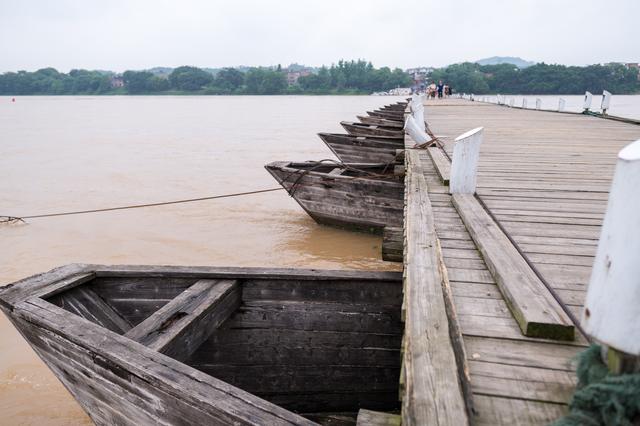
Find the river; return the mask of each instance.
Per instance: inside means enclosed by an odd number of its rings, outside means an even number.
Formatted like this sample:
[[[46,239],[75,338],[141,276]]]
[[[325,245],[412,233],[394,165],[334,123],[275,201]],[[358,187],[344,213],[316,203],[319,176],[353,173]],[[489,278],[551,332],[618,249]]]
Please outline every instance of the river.
[[[27,215],[197,197],[279,187],[262,166],[270,161],[334,158],[315,133],[322,131],[341,132],[339,120],[355,120],[357,115],[401,98],[308,96],[256,97],[36,97],[0,98],[0,215]],[[0,225],[0,283],[4,284],[66,263],[147,264],[309,267],[335,269],[398,269],[398,265],[380,260],[380,237],[319,226],[283,191],[155,208],[31,220],[24,224]],[[90,424],[89,419],[4,317],[0,317],[0,424],[43,425]]]

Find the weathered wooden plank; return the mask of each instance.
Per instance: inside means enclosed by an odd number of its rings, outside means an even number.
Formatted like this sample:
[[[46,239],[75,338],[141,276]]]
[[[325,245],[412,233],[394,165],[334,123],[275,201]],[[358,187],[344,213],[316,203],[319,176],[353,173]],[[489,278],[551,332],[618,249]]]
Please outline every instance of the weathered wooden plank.
[[[45,273],[37,274],[7,285],[0,289],[0,304],[10,308],[13,305],[21,302],[25,300],[29,297],[46,295],[49,291],[62,290],[81,284],[93,278],[91,272],[93,265],[79,264],[69,264],[54,269]]]
[[[365,409],[359,409],[357,419],[356,426],[401,426],[401,416],[393,414],[381,412],[373,411]]]
[[[515,248],[472,194],[453,194],[452,200],[473,239],[481,252],[485,261],[523,333],[530,337],[538,337],[565,340],[572,340],[575,336],[574,326],[570,319]]]
[[[120,392],[123,398],[132,394],[140,395],[144,400],[132,401],[136,408],[155,416],[160,424],[170,415],[177,419],[182,417],[184,422],[194,424],[232,424],[247,425],[266,424],[283,425],[314,424],[305,419],[279,407],[158,353],[78,317],[40,299],[32,299],[15,306],[13,318],[28,324],[35,335],[27,337],[32,345],[39,345],[45,352],[52,353],[50,346],[54,343],[60,348],[58,353],[69,353],[71,359],[81,360],[91,370],[99,374],[98,378],[104,379],[115,385],[115,391]],[[97,382],[95,387],[83,386],[84,375],[73,374],[67,384],[69,388],[83,388],[93,396],[98,401],[108,385],[102,381]],[[138,417],[127,419],[121,424],[136,425]],[[125,414],[131,410],[116,404]],[[87,410],[93,408],[79,399]],[[82,358],[76,348],[88,355]],[[64,368],[65,362],[60,362],[60,368]],[[153,413],[163,412],[165,417]],[[20,322],[17,327],[24,329]]]
[[[443,425],[458,425],[468,423],[466,408],[458,374],[458,367],[449,331],[447,312],[443,295],[441,254],[434,226],[433,216],[417,151],[408,151],[406,157],[407,162],[405,219],[406,229],[405,269],[406,273],[405,283],[406,313],[404,367],[406,378],[402,415],[403,425],[421,425],[427,423]]]
[[[110,306],[90,288],[85,287],[77,287],[53,297],[50,301],[68,311],[117,333],[123,334],[130,330],[132,325],[123,317]]]
[[[392,227],[388,226],[383,229],[382,254],[382,259],[386,261],[402,262],[403,258],[403,247],[404,243],[403,238],[403,229],[400,227]]]
[[[187,358],[209,337],[211,333],[235,311],[240,304],[241,297],[238,282],[234,280],[200,280],[137,326],[126,333],[125,336],[150,348],[179,360],[183,360]]]
[[[476,398],[477,402],[476,407],[477,414],[474,419],[474,423],[478,426],[519,426],[542,425],[548,424],[566,414],[567,410],[566,405],[554,404],[516,399],[491,396],[477,395]]]
[[[428,152],[434,165],[438,175],[442,181],[443,185],[449,185],[450,178],[451,174],[451,164],[449,160],[445,155],[441,148],[437,147],[429,147]]]

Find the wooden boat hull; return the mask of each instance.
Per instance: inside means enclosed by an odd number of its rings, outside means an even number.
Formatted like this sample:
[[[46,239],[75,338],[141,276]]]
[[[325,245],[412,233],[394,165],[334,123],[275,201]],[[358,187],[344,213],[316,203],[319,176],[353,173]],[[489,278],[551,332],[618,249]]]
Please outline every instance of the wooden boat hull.
[[[352,172],[335,165],[320,165],[316,162],[301,163],[281,162],[274,162],[264,166],[272,175],[317,223],[376,233],[381,233],[385,226],[401,226],[403,220],[404,198],[404,185],[401,178],[392,176],[387,179],[377,179],[367,178],[364,172],[355,177]],[[374,165],[352,164],[356,168],[368,169],[372,172],[382,173],[384,169],[391,173],[392,165]]]
[[[376,117],[393,120],[398,120],[403,121],[404,119],[405,114],[400,112],[396,113],[380,111],[381,110],[378,110],[374,111],[367,111],[368,116]]]
[[[392,138],[396,139],[404,137],[404,131],[401,129],[397,129],[386,127],[374,126],[361,123],[343,121],[339,124],[350,134],[355,136],[359,136],[383,138]]]
[[[397,400],[403,325],[401,321],[402,286],[401,273],[244,268],[70,265],[20,281],[0,290],[0,307],[37,353],[98,425],[192,424],[197,425],[310,425],[323,421],[322,413],[339,412],[355,413],[360,407],[388,411],[399,409]],[[154,339],[166,339],[166,334],[173,337],[169,343],[181,348],[200,344],[182,361],[167,353],[164,347],[154,347]],[[166,318],[145,340],[134,338],[136,331],[161,318]],[[202,295],[215,294],[222,287],[228,289],[221,304],[215,305]],[[209,305],[207,313],[195,320],[193,306]],[[127,331],[114,327],[117,322],[131,328]],[[188,327],[199,320],[198,327]]]
[[[318,135],[323,141],[340,160],[345,163],[394,163],[396,160],[396,150],[404,149],[404,139],[380,139],[364,137],[358,137],[350,135],[329,133],[319,133]]]
[[[365,124],[386,127],[394,128],[403,129],[404,125],[403,121],[399,120],[395,120],[385,119],[377,117],[365,116],[356,116],[360,121]]]

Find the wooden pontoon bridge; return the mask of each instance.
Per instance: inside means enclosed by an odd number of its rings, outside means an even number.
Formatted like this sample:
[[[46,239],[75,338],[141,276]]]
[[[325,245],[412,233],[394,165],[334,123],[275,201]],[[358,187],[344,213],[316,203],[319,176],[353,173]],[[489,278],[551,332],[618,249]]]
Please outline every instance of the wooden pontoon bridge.
[[[386,256],[404,262],[404,273],[234,268],[71,265],[23,280],[0,290],[0,307],[97,424],[234,424],[241,425],[310,424],[378,426],[405,425],[545,425],[563,415],[576,385],[574,357],[590,343],[580,323],[618,153],[622,147],[640,138],[640,126],[586,115],[536,111],[458,99],[427,101],[424,114],[429,128],[422,131],[422,105],[408,120],[419,144],[409,136],[404,137],[404,155],[384,155],[404,161],[404,211],[400,185],[399,223],[383,220]],[[369,114],[372,128],[408,114],[400,103]],[[329,167],[322,190],[308,191],[303,201],[315,200],[316,193],[336,191],[339,167]],[[367,135],[353,138],[377,155],[378,141]],[[609,268],[599,250],[597,268]],[[621,348],[640,352],[636,341]],[[434,145],[426,133],[439,136]]]
[[[576,384],[574,357],[589,343],[578,327],[582,312],[618,152],[626,145],[640,138],[640,126],[581,115],[528,110],[458,99],[427,102],[426,115],[431,131],[441,136],[442,148],[416,150],[410,137],[406,139],[406,195],[404,241],[405,330],[403,368],[403,424],[456,425],[470,423],[484,425],[547,424],[563,415]],[[451,163],[455,137],[480,126],[484,132],[479,158],[476,195],[460,192],[450,195]],[[465,153],[474,156],[472,147]]]

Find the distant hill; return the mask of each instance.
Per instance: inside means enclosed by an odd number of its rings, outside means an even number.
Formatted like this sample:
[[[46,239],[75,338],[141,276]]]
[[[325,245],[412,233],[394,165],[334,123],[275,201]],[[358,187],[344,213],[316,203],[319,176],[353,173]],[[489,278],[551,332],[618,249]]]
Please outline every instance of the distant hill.
[[[517,57],[507,57],[493,56],[495,57],[486,58],[475,61],[477,63],[481,65],[494,65],[507,63],[508,64],[512,64],[520,68],[525,68],[530,66],[535,65],[535,62],[525,60],[521,58]]]

